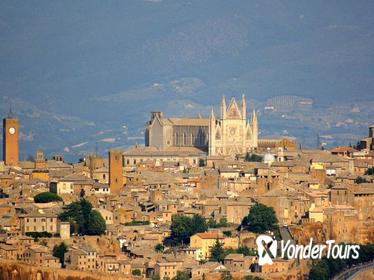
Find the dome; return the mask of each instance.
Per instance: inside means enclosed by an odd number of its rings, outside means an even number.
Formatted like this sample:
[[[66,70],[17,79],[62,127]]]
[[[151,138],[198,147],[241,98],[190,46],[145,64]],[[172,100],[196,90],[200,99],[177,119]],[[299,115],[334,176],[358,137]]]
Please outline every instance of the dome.
[[[264,155],[263,160],[264,163],[269,164],[273,163],[275,161],[275,157],[274,155],[270,153],[270,148],[268,148],[267,151],[268,152]]]

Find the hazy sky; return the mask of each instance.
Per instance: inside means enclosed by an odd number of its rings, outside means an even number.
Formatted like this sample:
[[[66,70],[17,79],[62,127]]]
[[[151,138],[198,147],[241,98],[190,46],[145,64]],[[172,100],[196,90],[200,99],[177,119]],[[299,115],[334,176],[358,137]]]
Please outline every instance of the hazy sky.
[[[256,102],[265,102],[267,98],[278,95],[294,95],[314,98],[316,106],[323,106],[327,104],[374,100],[374,1],[255,1],[217,0],[179,1],[175,0],[145,1],[140,0],[106,1],[85,0],[81,1],[26,1],[2,0],[0,4],[0,113],[4,115],[11,103],[30,132],[23,138],[29,141],[58,141],[62,136],[51,139],[41,133],[73,130],[76,134],[83,133],[81,127],[91,128],[93,124],[105,129],[124,124],[139,129],[143,127],[149,111],[160,110],[176,115],[204,113],[207,107],[217,105],[222,95],[239,96],[243,93]]]

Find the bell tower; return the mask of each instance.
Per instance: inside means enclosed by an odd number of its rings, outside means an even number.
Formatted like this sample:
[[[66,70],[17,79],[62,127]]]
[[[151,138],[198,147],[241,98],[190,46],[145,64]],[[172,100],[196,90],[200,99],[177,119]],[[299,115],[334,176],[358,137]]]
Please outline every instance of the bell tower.
[[[19,123],[18,119],[14,118],[11,112],[8,117],[3,119],[3,158],[5,165],[16,166],[18,165],[19,157]]]
[[[110,150],[108,154],[109,160],[109,184],[111,193],[119,195],[121,190],[124,186],[123,173],[122,152],[118,150]]]

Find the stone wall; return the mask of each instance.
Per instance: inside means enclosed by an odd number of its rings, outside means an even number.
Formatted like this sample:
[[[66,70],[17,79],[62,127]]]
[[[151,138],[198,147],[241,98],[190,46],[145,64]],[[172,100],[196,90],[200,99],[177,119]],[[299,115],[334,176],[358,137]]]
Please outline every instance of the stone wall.
[[[136,277],[128,276],[113,276],[96,272],[94,273],[74,271],[70,270],[62,269],[53,269],[42,267],[34,266],[19,262],[13,262],[8,260],[4,260],[0,259],[0,280],[98,280],[102,279],[109,280],[113,280],[117,279],[120,280],[137,279],[141,279]]]

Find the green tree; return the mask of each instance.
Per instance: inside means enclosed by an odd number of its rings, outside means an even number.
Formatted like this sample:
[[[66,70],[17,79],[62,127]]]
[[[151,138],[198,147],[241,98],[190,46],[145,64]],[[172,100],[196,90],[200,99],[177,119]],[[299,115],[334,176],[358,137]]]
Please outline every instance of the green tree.
[[[274,209],[263,204],[259,203],[252,207],[246,219],[243,219],[242,225],[250,231],[257,233],[263,233],[267,231],[272,231],[276,229],[276,225],[278,222]]]
[[[54,202],[63,201],[61,197],[58,195],[54,193],[48,192],[44,192],[37,194],[34,198],[34,202],[37,203],[43,203]]]
[[[217,228],[218,226],[217,227],[217,222],[215,221],[213,217],[212,217],[208,220],[207,224],[209,228]]]
[[[357,184],[367,183],[367,181],[364,177],[358,176],[355,180],[354,182]]]
[[[209,219],[207,224],[209,228],[213,228],[228,227],[229,225],[227,221],[227,218],[225,217],[221,217],[218,223],[214,220],[215,219],[211,217],[210,219]]]
[[[161,280],[160,277],[160,275],[158,274],[154,274],[151,279],[152,280]]]
[[[229,230],[227,231],[223,231],[223,234],[228,237],[231,237],[232,236],[232,232]]]
[[[64,242],[62,242],[58,245],[55,245],[53,249],[53,256],[59,258],[60,261],[62,265],[62,267],[65,267],[64,260],[65,253],[67,252],[67,247]]]
[[[246,246],[240,246],[237,250],[236,248],[236,253],[245,255],[246,256],[255,256],[257,255],[256,251],[253,251],[255,250],[249,248]]]
[[[221,275],[220,279],[223,280],[232,280],[233,278],[231,274],[229,273],[231,272],[226,271],[228,272],[222,272]]]
[[[247,275],[242,278],[244,280],[263,280],[263,278],[257,276]]]
[[[223,243],[219,242],[218,238],[215,243],[211,249],[210,253],[211,253],[210,259],[211,261],[222,262],[224,259],[226,255],[225,251],[223,247]]]
[[[155,247],[155,251],[158,252],[163,252],[164,248],[164,246],[163,245],[159,243],[159,245],[158,243]]]
[[[191,220],[192,235],[199,232],[203,232],[207,231],[208,227],[206,223],[205,218],[200,215],[194,215]]]
[[[172,243],[177,244],[187,244],[189,243],[189,239],[192,234],[191,224],[191,220],[192,219],[187,216],[180,215],[176,215],[172,217],[172,223],[170,228],[171,230],[171,237]]]
[[[104,219],[98,211],[94,210],[92,210],[89,214],[87,221],[87,234],[90,235],[101,235],[105,233],[106,227],[106,223]]]
[[[250,152],[247,152],[245,157],[245,161],[250,162],[261,162],[263,159],[263,157],[259,155],[251,153],[253,154],[248,153]]]
[[[359,253],[359,257],[356,259],[351,258],[345,259],[340,259],[324,258],[314,263],[310,271],[309,279],[330,279],[343,270],[355,264],[366,263],[374,260],[374,244],[370,244],[366,245],[360,245]]]
[[[194,215],[192,218],[187,216],[181,215],[173,215],[170,230],[171,228],[171,233],[170,238],[166,239],[164,243],[168,243],[171,245],[185,244],[189,244],[190,238],[193,235],[199,232],[205,232],[208,228],[204,218],[199,215]]]
[[[175,280],[189,280],[190,278],[188,273],[184,271],[177,271],[177,275],[171,279]]]
[[[105,220],[104,220],[99,212],[95,210],[92,210],[92,206],[90,202],[84,199],[74,202],[64,207],[64,211],[58,216],[61,221],[69,221],[75,233],[91,235],[99,235],[104,233],[106,228]]]
[[[327,261],[324,259],[320,259],[311,269],[309,275],[309,279],[312,280],[328,280],[329,278],[329,273],[330,275],[328,264],[327,266]]]
[[[228,227],[229,225],[227,221],[227,218],[225,217],[221,217],[219,223],[219,227]]]
[[[132,270],[132,275],[137,276],[141,276],[142,273],[141,272],[139,269],[136,269]]]

